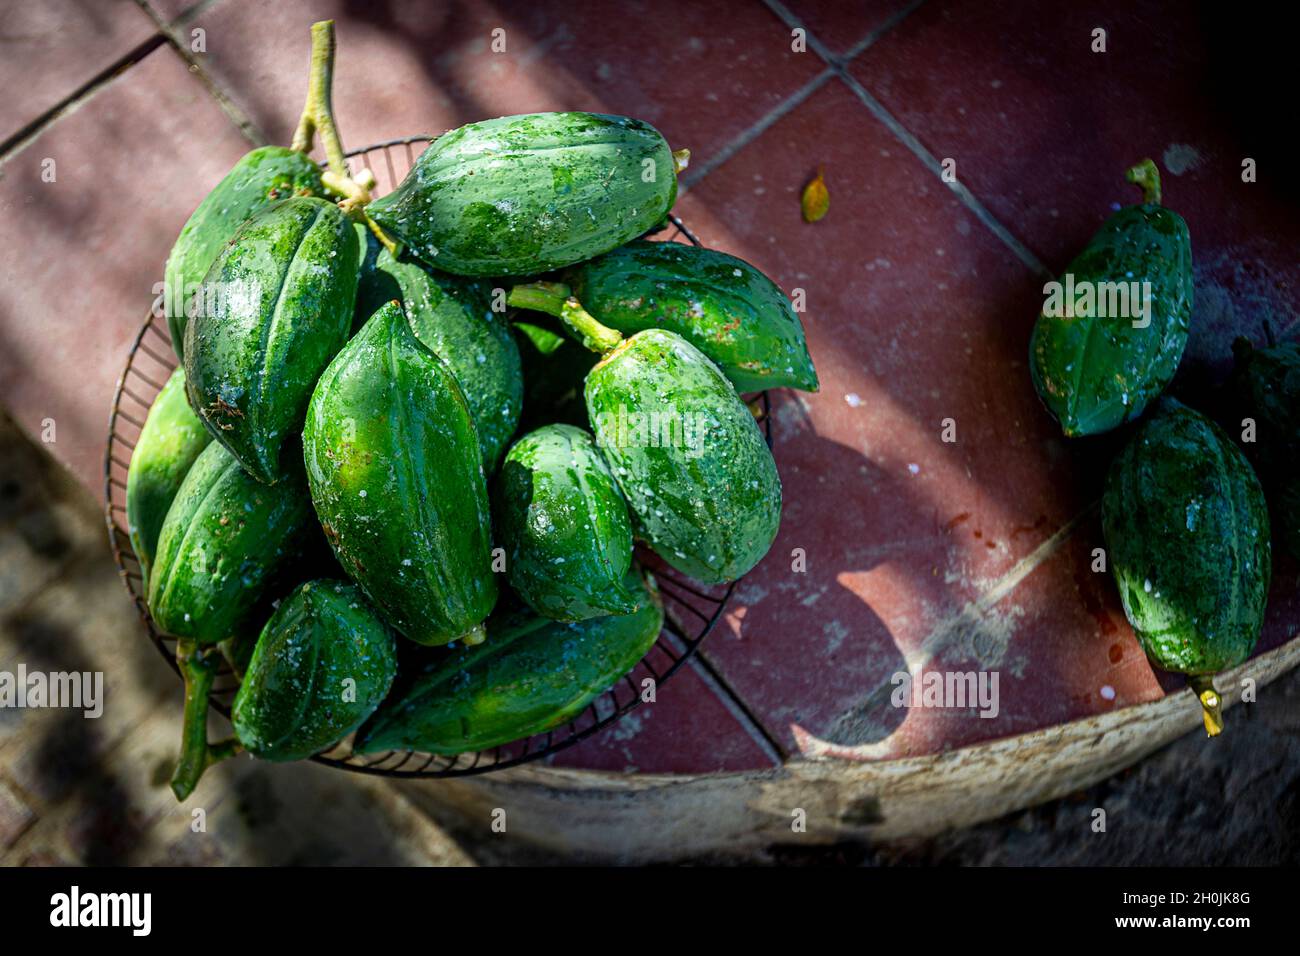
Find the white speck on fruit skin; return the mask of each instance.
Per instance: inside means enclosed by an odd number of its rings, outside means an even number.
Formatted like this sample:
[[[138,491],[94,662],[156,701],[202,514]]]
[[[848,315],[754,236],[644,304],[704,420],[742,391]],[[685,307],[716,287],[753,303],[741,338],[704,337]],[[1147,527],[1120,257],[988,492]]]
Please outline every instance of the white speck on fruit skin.
[[[358,493],[360,498],[367,498],[367,492],[365,489],[361,489]]]
[[[907,466],[908,471],[913,475],[919,474],[920,470],[920,465],[913,463],[909,463]]]
[[[845,395],[845,402],[851,407],[859,407],[862,403],[861,397],[856,393],[849,393]]]
[[[1111,685],[1104,685],[1100,690],[1100,696],[1104,699],[1109,701],[1116,699],[1116,691]]]
[[[1151,593],[1152,589],[1152,582],[1148,579],[1144,579],[1144,591],[1147,593]]]

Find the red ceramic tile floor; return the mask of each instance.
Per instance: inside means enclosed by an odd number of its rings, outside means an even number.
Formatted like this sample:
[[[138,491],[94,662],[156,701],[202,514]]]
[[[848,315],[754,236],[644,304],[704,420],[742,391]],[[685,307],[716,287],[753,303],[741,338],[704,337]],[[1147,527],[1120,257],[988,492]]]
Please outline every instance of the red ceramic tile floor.
[[[153,24],[134,0],[44,0],[38,3],[6,3],[0,18],[0,89],[6,92],[0,100],[0,141],[8,138],[52,108],[154,34]]]
[[[687,665],[683,667],[658,691],[655,702],[643,704],[610,727],[561,752],[547,761],[556,766],[623,772],[662,773],[706,773],[745,770],[776,765],[777,757],[765,746],[749,722],[737,716],[703,679],[695,666]]]
[[[290,139],[304,98],[310,22],[333,16],[339,44],[334,103],[346,144],[356,147],[399,136],[440,131],[483,118],[534,111],[576,109],[634,115],[658,126],[674,147],[689,146],[696,162],[702,162],[825,67],[816,55],[791,52],[788,27],[761,3],[675,5],[669,10],[649,0],[612,5],[551,2],[426,3],[405,6],[292,0],[277,4],[274,30],[269,29],[257,4],[242,0],[221,0],[192,20],[207,31],[208,50],[200,62],[273,143]],[[493,52],[495,30],[506,46],[504,52]]]
[[[936,632],[960,640],[952,625],[968,603],[999,582],[1088,504],[1073,457],[1039,407],[1024,366],[1026,344],[1041,283],[837,80],[783,119],[684,197],[680,212],[707,243],[752,260],[788,290],[806,289],[805,325],[823,384],[818,395],[777,394],[776,451],[786,496],[781,535],[768,557],[742,585],[728,628],[710,640],[705,651],[774,737],[793,747],[796,726],[820,735],[858,705],[863,694],[903,667]],[[799,219],[798,190],[816,165],[825,167],[832,211],[814,227]],[[1018,632],[1019,619],[995,611],[993,627],[1004,641]],[[807,573],[791,570],[797,548],[807,552]],[[889,719],[880,727],[858,727],[855,735],[884,735]],[[943,440],[946,421],[955,441]]]
[[[195,205],[248,147],[201,84],[168,47],[160,47],[95,95],[79,109],[59,119],[19,153],[6,157],[0,188],[0,399],[18,422],[46,446],[98,495],[102,490],[102,466],[109,408],[129,347],[148,311],[169,247]],[[55,170],[53,183],[41,178],[47,168]]]

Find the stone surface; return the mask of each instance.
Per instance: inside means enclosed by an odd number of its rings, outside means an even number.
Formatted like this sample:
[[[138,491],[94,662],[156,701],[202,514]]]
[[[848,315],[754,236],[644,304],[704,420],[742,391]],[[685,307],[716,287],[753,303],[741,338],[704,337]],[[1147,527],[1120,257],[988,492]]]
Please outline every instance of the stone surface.
[[[0,141],[8,138],[57,105],[146,40],[157,31],[134,0],[45,0],[39,3],[6,4],[3,29],[0,33],[0,88],[7,92],[0,104]]]
[[[49,450],[88,487],[100,493],[108,409],[131,342],[147,315],[171,245],[195,205],[249,147],[200,83],[168,47],[161,47],[94,95],[76,111],[60,118],[20,152],[3,157],[0,174],[0,401],[29,435],[50,435]],[[54,160],[55,181],[42,179],[45,159]]]

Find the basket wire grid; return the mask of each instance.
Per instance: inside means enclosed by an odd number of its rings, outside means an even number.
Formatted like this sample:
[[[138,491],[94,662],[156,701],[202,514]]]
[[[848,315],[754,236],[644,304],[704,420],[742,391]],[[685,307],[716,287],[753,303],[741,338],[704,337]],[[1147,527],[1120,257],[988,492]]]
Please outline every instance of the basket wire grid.
[[[575,718],[552,730],[482,751],[443,756],[413,751],[353,754],[350,737],[312,759],[320,763],[354,772],[401,777],[448,777],[481,774],[548,757],[600,731],[640,704],[642,684],[648,677],[660,688],[690,657],[719,619],[738,582],[709,588],[687,580],[644,549],[638,549],[638,557],[654,576],[665,606],[665,624],[656,642],[635,668],[598,696]],[[152,307],[133,343],[114,394],[104,463],[106,523],[114,559],[150,638],[169,665],[179,674],[174,652],[175,639],[156,628],[143,595],[143,576],[126,528],[125,492],[128,466],[148,410],[177,363],[165,320]],[[394,188],[417,158],[415,148],[432,141],[427,135],[382,142],[348,153],[353,176],[368,168],[378,181],[373,194],[380,195]],[[212,707],[227,718],[239,682],[224,658],[211,694]],[[770,447],[772,442],[769,394],[765,392],[745,398],[755,412]],[[671,213],[662,240],[701,245],[697,237]]]

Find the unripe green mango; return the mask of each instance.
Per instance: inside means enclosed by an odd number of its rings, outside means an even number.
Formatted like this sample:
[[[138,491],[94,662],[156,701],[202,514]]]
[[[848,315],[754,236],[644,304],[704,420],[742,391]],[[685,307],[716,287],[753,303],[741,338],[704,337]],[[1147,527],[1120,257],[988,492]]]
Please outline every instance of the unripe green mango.
[[[812,391],[818,390],[817,374],[807,350],[803,327],[788,298],[767,276],[745,261],[718,251],[674,242],[635,241],[564,271],[563,278],[586,310],[602,324],[627,335],[656,327],[676,332],[708,356],[741,392],[786,386]]]
[[[632,531],[625,501],[588,432],[572,426],[556,424],[545,426],[521,438],[508,452],[497,485],[497,524],[506,555],[510,583],[523,600],[540,615],[557,620],[574,621],[605,615],[632,613],[637,598],[622,585],[632,561]]]
[[[481,646],[460,648],[418,678],[406,692],[393,695],[357,733],[353,749],[361,754],[390,750],[415,750],[428,753],[453,754],[482,750],[559,727],[573,718],[639,662],[654,644],[663,624],[663,608],[651,579],[648,587],[635,569],[625,579],[625,588],[637,596],[637,609],[630,614],[598,617],[567,625],[525,612],[496,616],[489,623],[488,638]]]
[[[734,580],[749,571],[767,553],[779,528],[782,490],[774,460],[750,411],[717,366],[681,336],[665,330],[646,330],[628,338],[604,357],[586,378],[585,395],[588,414],[599,447],[633,514],[635,529],[667,563],[707,584]]]
[[[171,374],[150,409],[133,451],[128,470],[126,494],[126,516],[131,546],[139,562],[146,589],[159,534],[168,510],[193,462],[208,444],[212,438],[190,408],[186,397],[183,369],[178,367]]]
[[[288,472],[282,481],[271,487],[256,481],[221,444],[213,442],[204,449],[188,472],[169,509],[159,535],[157,553],[148,584],[148,605],[153,619],[164,632],[204,644],[214,644],[232,637],[262,596],[265,589],[280,573],[302,559],[305,548],[315,539],[316,527],[301,470]]]
[[[192,213],[175,242],[166,263],[164,308],[174,350],[179,358],[184,358],[183,344],[191,292],[199,286],[218,254],[245,221],[260,210],[280,200],[299,195],[320,195],[322,190],[320,167],[303,153],[277,146],[255,148],[241,158]]]
[[[382,247],[377,254],[373,286],[379,287],[381,276],[390,277],[417,338],[449,366],[464,394],[477,432],[487,474],[494,474],[519,421],[524,391],[519,352],[504,313],[493,310],[493,287],[491,283],[437,273],[410,259],[396,259]]]
[[[1247,460],[1223,431],[1206,417],[1171,398],[1161,398],[1114,461],[1107,476],[1103,500],[1103,526],[1109,563],[1128,619],[1148,656],[1163,669],[1191,675],[1209,675],[1235,666],[1245,660],[1256,643],[1262,626],[1271,573],[1269,522],[1262,489]]]
[[[238,739],[253,756],[270,761],[289,761],[307,758],[332,746],[363,723],[387,695],[397,669],[395,638],[357,587],[340,581],[316,580],[302,584],[280,606],[263,628],[233,703],[232,720]]]
[[[443,272],[474,277],[535,275],[603,254],[658,225],[672,208],[677,186],[673,156],[663,136],[647,123],[626,117],[577,112],[514,115],[470,124],[441,135],[424,152],[396,190],[372,203],[367,211],[382,227],[402,240],[423,262]]]
[[[416,338],[400,305],[392,303],[381,308],[330,364],[318,382],[307,413],[303,439],[307,476],[316,513],[342,567],[360,586],[390,625],[416,643],[438,645],[461,639],[471,642],[482,639],[482,623],[496,603],[497,586],[491,565],[489,509],[481,453],[466,400],[449,367]]]
[[[1073,312],[1075,303],[1062,294],[1050,299],[1034,328],[1030,345],[1030,370],[1038,394],[1067,436],[1091,435],[1107,431],[1139,416],[1173,379],[1186,344],[1193,299],[1192,257],[1188,228],[1181,216],[1159,204],[1159,178],[1154,165],[1148,160],[1129,171],[1129,180],[1143,186],[1148,201],[1124,208],[1112,215],[1065,271],[1061,285],[1072,284],[1085,308],[1078,314],[1066,314],[1065,305]],[[1123,308],[1119,292],[1127,290],[1130,315],[1100,315],[1111,310],[1111,298]],[[1133,296],[1133,289],[1141,290],[1144,282],[1150,295],[1143,316],[1142,295]],[[1093,306],[1087,309],[1086,292],[1092,290]]]
[[[270,485],[282,476],[281,448],[300,432],[307,404],[320,373],[347,340],[352,319],[358,272],[358,243],[351,223],[336,205],[317,198],[292,198],[263,210],[246,223],[212,265],[203,283],[204,304],[186,328],[185,366],[189,401],[211,434],[228,449],[253,476]]]

